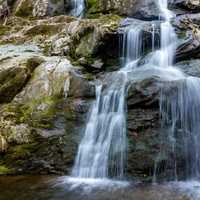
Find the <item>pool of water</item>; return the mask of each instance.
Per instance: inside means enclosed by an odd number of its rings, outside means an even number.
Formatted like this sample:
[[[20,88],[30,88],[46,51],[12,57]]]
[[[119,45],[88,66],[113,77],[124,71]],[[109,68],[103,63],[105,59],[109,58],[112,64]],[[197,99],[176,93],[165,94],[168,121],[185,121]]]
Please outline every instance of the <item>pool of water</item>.
[[[43,176],[19,176],[15,177],[0,177],[0,200],[200,200],[200,182],[195,181],[185,182],[175,182],[159,185],[153,185],[151,184],[147,185],[116,181],[106,180],[82,179],[78,179],[67,177]]]

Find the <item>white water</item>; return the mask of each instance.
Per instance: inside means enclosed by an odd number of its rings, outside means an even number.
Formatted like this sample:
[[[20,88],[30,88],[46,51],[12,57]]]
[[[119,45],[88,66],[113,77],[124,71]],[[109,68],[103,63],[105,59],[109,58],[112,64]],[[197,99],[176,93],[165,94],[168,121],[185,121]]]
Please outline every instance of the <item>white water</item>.
[[[85,0],[72,0],[72,6],[73,8],[71,12],[71,15],[77,17],[82,17],[83,15],[83,14],[85,7]]]
[[[181,71],[177,69],[177,73],[175,74],[173,79],[169,79],[169,82],[162,88],[160,100],[160,108],[161,118],[163,133],[162,133],[164,137],[161,142],[164,146],[166,140],[170,141],[169,142],[169,146],[171,149],[172,154],[170,160],[168,160],[165,167],[168,169],[168,166],[173,166],[174,170],[170,176],[176,180],[182,177],[191,178],[195,178],[199,177],[200,173],[200,146],[198,141],[200,141],[200,97],[199,93],[200,89],[200,79],[196,77],[187,77],[184,73],[180,76]],[[170,23],[171,18],[173,17],[173,13],[167,9],[168,4],[168,0],[159,0],[159,6],[161,11],[163,15],[164,21],[161,25],[161,50],[153,57],[153,62],[158,64],[161,67],[169,68],[173,64],[173,60],[176,47],[176,43],[177,39],[174,30]],[[185,171],[180,170],[180,165],[185,166]],[[157,171],[157,164],[156,162],[155,171],[155,178]],[[181,156],[185,158],[181,161],[179,160]],[[163,149],[161,147],[161,154],[163,153]],[[159,60],[155,59],[159,56]]]
[[[79,146],[78,152],[72,174],[73,176],[83,178],[105,178],[110,176],[114,177],[123,178],[124,174],[124,168],[126,156],[126,126],[125,103],[124,104],[125,96],[125,85],[126,77],[122,74],[119,75],[122,76],[122,88],[109,88],[105,94],[103,95],[102,86],[97,86],[96,93],[97,100],[93,104],[88,122],[85,131],[84,136]]]
[[[126,65],[130,65],[133,62],[140,58],[140,57],[142,53],[142,30],[140,26],[136,27],[134,27],[130,26],[126,28],[123,38],[123,56],[125,63],[124,61],[124,66],[127,67]]]

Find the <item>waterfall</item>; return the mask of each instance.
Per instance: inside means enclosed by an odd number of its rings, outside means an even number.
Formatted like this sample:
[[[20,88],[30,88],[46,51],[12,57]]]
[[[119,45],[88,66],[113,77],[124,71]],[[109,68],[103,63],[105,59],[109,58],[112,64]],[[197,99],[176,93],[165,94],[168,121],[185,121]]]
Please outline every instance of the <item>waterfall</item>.
[[[200,141],[200,114],[199,110],[200,106],[200,95],[198,94],[200,89],[200,79],[195,77],[189,77],[184,74],[180,75],[181,70],[177,70],[175,76],[176,82],[174,79],[168,80],[168,84],[165,84],[161,90],[160,101],[160,110],[162,131],[161,148],[160,153],[155,163],[154,182],[156,179],[156,175],[159,170],[159,166],[157,166],[159,159],[165,151],[162,147],[166,145],[166,141],[168,141],[168,147],[170,147],[172,155],[170,159],[165,165],[165,170],[173,166],[173,169],[170,175],[173,179],[177,180],[180,178],[197,178],[200,174],[200,146],[197,141]],[[152,62],[157,63],[158,67],[170,68],[173,64],[173,58],[175,53],[177,37],[169,20],[174,16],[172,12],[168,10],[168,0],[159,0],[158,4],[160,8],[164,22],[161,23],[161,49],[155,54]],[[183,161],[185,166],[185,171],[179,170],[179,164],[183,165]],[[182,162],[178,159],[182,156]],[[159,55],[158,59],[155,58]],[[183,155],[177,155],[179,153]]]
[[[119,71],[123,71],[124,73],[128,73],[129,71],[133,71],[137,65],[137,62],[138,60],[141,56],[143,52],[142,35],[143,37],[142,31],[142,27],[140,26],[133,26],[131,25],[127,27],[126,28],[124,31],[122,43],[123,44],[122,47],[123,65],[122,69]]]
[[[127,77],[127,70],[129,67],[133,67],[133,63],[139,58],[141,51],[141,32],[139,28],[130,26],[127,29],[124,34],[123,41],[123,55],[125,58],[125,62],[122,70],[114,72],[110,81],[112,83],[105,89],[103,89],[102,85],[96,87],[96,100],[92,106],[88,121],[85,130],[84,135],[79,147],[72,173],[73,176],[81,178],[105,178],[112,177],[122,179],[124,178],[127,148],[126,127],[126,107],[125,100],[128,80]]]
[[[83,14],[85,7],[85,0],[72,0],[72,8],[71,15],[77,17],[82,17],[83,15]]]
[[[142,51],[142,34],[141,27],[135,27],[129,26],[131,27],[126,28],[123,38],[123,56],[125,60],[125,65],[129,64],[133,61],[137,60],[141,55]]]
[[[200,87],[200,79],[195,77],[188,77],[178,82],[173,88],[164,87],[161,92],[160,106],[162,121],[162,127],[167,130],[167,137],[170,142],[173,154],[173,159],[170,164],[174,165],[174,174],[175,179],[179,179],[178,175],[182,173],[178,171],[177,166],[177,151],[181,150],[185,160],[184,164],[186,168],[183,175],[187,178],[195,178],[199,177],[200,173],[200,147],[199,143],[200,139],[200,97],[199,93]],[[177,138],[182,146],[177,146]]]
[[[73,171],[73,176],[84,178],[105,178],[111,176],[122,178],[124,174],[124,168],[126,148],[126,123],[125,106],[124,102],[125,98],[125,89],[123,86],[120,90],[110,88],[105,96],[102,91],[102,86],[97,86],[96,91],[97,100],[93,104],[88,122],[85,131],[84,136],[80,144],[75,164]],[[123,82],[126,80],[124,78]]]
[[[152,52],[148,54],[148,62],[139,67],[138,62],[141,58],[143,53],[143,47],[142,38],[143,40],[142,24],[136,26],[132,24],[125,28],[123,38],[122,54],[123,58],[123,67],[118,71],[113,73],[107,85],[96,85],[96,101],[93,103],[82,139],[79,146],[72,174],[74,177],[83,178],[106,178],[111,177],[120,178],[124,177],[126,161],[127,142],[126,133],[126,103],[125,99],[129,80],[135,80],[143,74],[148,72],[149,68],[152,68],[153,73],[148,76],[157,75],[166,83],[161,87],[160,98],[161,139],[160,152],[155,161],[154,178],[154,182],[159,172],[159,160],[166,149],[165,145],[167,141],[171,153],[171,157],[165,164],[166,171],[169,165],[172,169],[170,176],[177,180],[183,174],[188,177],[198,177],[200,174],[200,146],[197,141],[200,141],[200,95],[197,94],[200,89],[200,79],[186,76],[182,71],[172,66],[176,49],[177,37],[170,20],[175,16],[168,8],[168,0],[158,0],[157,4],[160,9],[160,36],[160,49],[155,50],[155,24],[152,22]],[[186,168],[186,171],[182,172],[179,169],[179,162],[177,154],[178,150],[182,152]],[[135,75],[129,77],[131,71]]]

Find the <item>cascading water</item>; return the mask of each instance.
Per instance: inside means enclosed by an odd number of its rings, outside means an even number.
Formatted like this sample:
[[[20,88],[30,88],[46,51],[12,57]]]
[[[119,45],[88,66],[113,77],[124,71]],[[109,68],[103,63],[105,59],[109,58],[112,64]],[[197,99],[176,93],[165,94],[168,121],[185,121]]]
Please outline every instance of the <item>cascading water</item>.
[[[78,152],[72,174],[73,176],[83,178],[102,178],[113,177],[122,179],[124,177],[124,173],[126,161],[127,142],[126,135],[126,108],[125,101],[127,85],[127,71],[123,69],[114,73],[113,72],[112,84],[103,90],[102,86],[97,86],[96,93],[96,100],[92,106],[90,116],[85,131],[84,136],[79,146]],[[123,38],[123,48],[125,60],[125,69],[132,65],[133,62],[139,58],[141,46],[141,32],[139,28],[129,27],[126,31]]]
[[[148,76],[150,77],[155,75],[165,82],[162,87],[160,97],[161,133],[161,146],[160,153],[155,161],[154,182],[159,171],[159,160],[163,153],[167,149],[162,149],[164,142],[168,141],[171,154],[171,159],[164,165],[167,170],[169,164],[173,171],[170,175],[176,180],[183,174],[188,177],[197,177],[200,173],[200,145],[197,144],[200,139],[200,115],[198,109],[200,106],[200,95],[197,95],[200,88],[200,79],[193,77],[188,77],[178,69],[173,67],[173,63],[176,47],[177,38],[174,30],[171,24],[171,19],[175,16],[168,8],[168,0],[159,0],[157,4],[161,11],[160,20],[160,30],[161,34],[160,43],[160,49],[156,51],[155,44],[155,25],[153,21],[152,26],[152,52],[147,56],[148,60],[144,65],[138,67],[138,62],[141,58],[143,48],[142,39],[142,26],[131,25],[126,28],[123,38],[123,67],[120,71],[113,73],[112,84],[105,86],[100,85],[96,87],[96,100],[92,106],[88,122],[84,134],[84,136],[79,146],[78,152],[72,174],[76,177],[83,178],[100,178],[115,177],[122,178],[124,175],[124,170],[125,166],[127,145],[126,140],[126,110],[125,99],[128,82],[141,77],[144,73],[152,72]],[[180,172],[178,167],[179,163],[177,153],[180,148],[182,152],[185,162],[186,172]],[[134,72],[134,77],[129,77],[129,72]]]
[[[199,78],[192,77],[188,77],[178,82],[174,85],[173,82],[171,88],[164,87],[161,92],[160,106],[162,121],[162,125],[167,131],[167,135],[173,149],[173,159],[170,164],[174,164],[174,175],[177,180],[181,176],[188,178],[195,178],[199,177],[200,173],[200,146],[198,141],[200,141],[200,114],[199,110],[200,106],[200,97],[199,93],[200,87],[200,82]],[[178,171],[177,160],[177,152],[182,152],[184,159],[185,171]],[[180,142],[177,145],[177,140]]]
[[[166,139],[168,142],[172,153],[171,158],[165,165],[166,170],[173,166],[174,168],[170,174],[170,176],[176,180],[180,178],[195,178],[199,177],[200,173],[200,146],[197,141],[200,141],[200,114],[199,110],[200,106],[200,96],[197,94],[200,89],[200,79],[195,77],[189,77],[184,74],[180,75],[181,70],[177,70],[177,75],[176,73],[173,80],[168,79],[168,84],[162,87],[160,99],[160,108],[161,120],[163,135],[162,133],[163,138],[161,141],[161,149],[159,157],[164,153],[162,148],[166,143]],[[160,67],[170,67],[173,63],[174,52],[175,52],[177,38],[172,26],[171,27],[170,21],[173,15],[168,9],[168,0],[159,0],[158,4],[163,15],[164,21],[161,25],[161,49],[159,53],[160,58],[157,62]],[[158,158],[155,165],[155,181],[156,179],[156,175],[159,169],[157,165]],[[185,170],[180,170],[180,165],[185,165]],[[182,157],[182,160],[179,159]],[[155,57],[154,60],[155,63]]]
[[[83,14],[85,7],[85,0],[72,0],[72,8],[71,15],[77,17],[82,17],[83,15]]]
[[[123,86],[120,90],[115,89],[109,89],[105,95],[102,92],[102,86],[97,86],[96,93],[97,99],[92,107],[90,115],[89,120],[86,127],[84,136],[79,147],[78,153],[73,171],[73,175],[77,177],[86,178],[105,178],[111,176],[122,178],[124,173],[124,167],[126,148],[126,122],[125,109],[124,107],[125,91]]]

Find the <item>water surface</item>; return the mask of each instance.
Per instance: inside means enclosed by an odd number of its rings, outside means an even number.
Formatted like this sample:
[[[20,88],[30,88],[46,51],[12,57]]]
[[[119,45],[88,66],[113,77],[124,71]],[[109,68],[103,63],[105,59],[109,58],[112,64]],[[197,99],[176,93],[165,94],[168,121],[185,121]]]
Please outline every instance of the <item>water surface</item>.
[[[43,176],[20,176],[16,177],[0,177],[0,200],[200,200],[200,183],[196,181],[187,182],[169,183],[160,185],[156,185],[148,184],[147,185],[116,181],[112,181],[107,179],[101,180],[103,179],[88,179],[86,180],[82,179],[78,179],[67,177]]]

